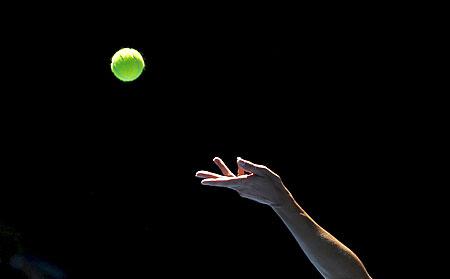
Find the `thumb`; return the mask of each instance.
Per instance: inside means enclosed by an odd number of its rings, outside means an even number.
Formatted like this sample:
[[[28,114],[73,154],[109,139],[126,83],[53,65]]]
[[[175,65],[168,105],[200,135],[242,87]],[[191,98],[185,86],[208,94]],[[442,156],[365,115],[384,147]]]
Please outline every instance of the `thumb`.
[[[266,167],[262,165],[255,164],[251,162],[238,157],[237,159],[237,163],[239,167],[246,171],[253,173],[257,175],[263,175],[267,174],[268,171]]]

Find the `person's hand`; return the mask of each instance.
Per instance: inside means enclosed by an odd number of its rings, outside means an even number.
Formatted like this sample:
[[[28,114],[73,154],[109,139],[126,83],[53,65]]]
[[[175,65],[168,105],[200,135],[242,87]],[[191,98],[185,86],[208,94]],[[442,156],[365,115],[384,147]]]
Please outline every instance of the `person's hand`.
[[[263,165],[258,165],[238,157],[237,161],[238,169],[238,174],[234,175],[233,173],[220,158],[216,157],[213,161],[220,168],[222,175],[206,171],[199,171],[196,173],[196,177],[203,178],[201,184],[205,185],[229,188],[237,191],[241,197],[247,198],[272,207],[279,207],[290,201],[291,197],[290,193],[283,184],[279,176]]]

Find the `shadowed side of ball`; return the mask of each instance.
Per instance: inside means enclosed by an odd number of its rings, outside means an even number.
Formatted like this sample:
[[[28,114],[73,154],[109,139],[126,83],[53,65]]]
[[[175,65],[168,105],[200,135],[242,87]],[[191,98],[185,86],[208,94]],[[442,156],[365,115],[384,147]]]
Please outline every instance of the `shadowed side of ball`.
[[[129,48],[123,48],[115,53],[112,58],[111,69],[115,76],[122,81],[127,82],[133,81],[137,79],[141,74],[145,66],[144,60],[141,54],[137,50]]]

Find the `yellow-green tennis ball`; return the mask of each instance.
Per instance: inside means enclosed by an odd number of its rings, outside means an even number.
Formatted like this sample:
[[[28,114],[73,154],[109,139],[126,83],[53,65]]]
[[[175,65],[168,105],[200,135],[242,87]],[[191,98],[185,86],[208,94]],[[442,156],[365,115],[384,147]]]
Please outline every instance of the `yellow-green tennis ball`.
[[[111,69],[115,76],[119,79],[125,82],[129,82],[134,80],[138,78],[141,74],[145,66],[143,57],[137,50],[130,48],[123,48],[118,51],[113,55],[111,65]]]

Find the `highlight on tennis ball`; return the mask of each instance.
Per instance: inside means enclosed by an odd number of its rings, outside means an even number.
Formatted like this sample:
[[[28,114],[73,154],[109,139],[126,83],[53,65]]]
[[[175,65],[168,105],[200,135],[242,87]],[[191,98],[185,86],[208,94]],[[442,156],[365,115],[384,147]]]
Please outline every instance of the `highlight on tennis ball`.
[[[113,55],[111,63],[111,69],[115,76],[120,80],[126,82],[130,82],[136,80],[142,73],[144,69],[145,65],[144,60],[141,54],[137,50],[130,48],[122,48]]]

